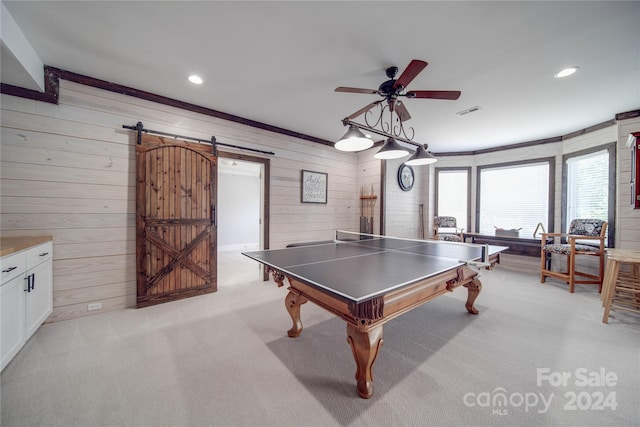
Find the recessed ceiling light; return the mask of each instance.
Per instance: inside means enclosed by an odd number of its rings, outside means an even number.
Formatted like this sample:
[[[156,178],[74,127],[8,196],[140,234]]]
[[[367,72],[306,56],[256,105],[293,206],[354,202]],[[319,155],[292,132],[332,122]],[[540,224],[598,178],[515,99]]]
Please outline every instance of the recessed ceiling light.
[[[554,75],[554,77],[559,78],[567,77],[571,75],[572,75],[578,71],[580,67],[576,66],[571,66],[573,67],[568,67],[560,71]]]
[[[189,81],[195,84],[202,84],[203,82],[202,78],[197,75],[190,75],[188,78]]]

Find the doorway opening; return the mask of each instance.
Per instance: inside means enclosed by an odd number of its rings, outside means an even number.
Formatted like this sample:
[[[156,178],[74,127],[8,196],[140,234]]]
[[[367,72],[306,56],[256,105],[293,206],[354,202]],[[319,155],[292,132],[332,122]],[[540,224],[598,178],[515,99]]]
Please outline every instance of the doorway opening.
[[[244,256],[242,252],[268,248],[268,218],[269,160],[262,158],[233,153],[219,152],[218,173],[217,220],[218,250],[218,285],[219,289],[262,280],[264,274],[260,264]]]

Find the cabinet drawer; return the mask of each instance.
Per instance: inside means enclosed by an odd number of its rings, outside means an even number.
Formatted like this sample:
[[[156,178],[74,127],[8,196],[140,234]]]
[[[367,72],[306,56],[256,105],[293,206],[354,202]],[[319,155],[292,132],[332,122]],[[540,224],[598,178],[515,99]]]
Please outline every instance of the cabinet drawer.
[[[26,267],[26,260],[24,251],[5,256],[0,259],[1,283],[3,284],[12,279],[20,275],[24,274]]]
[[[26,271],[38,265],[39,264],[52,258],[52,242],[48,242],[31,248],[26,251]]]

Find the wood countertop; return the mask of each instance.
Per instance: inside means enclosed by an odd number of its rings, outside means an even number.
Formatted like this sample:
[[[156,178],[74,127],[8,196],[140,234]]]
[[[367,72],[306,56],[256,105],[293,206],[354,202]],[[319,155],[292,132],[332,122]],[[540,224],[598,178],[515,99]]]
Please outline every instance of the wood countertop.
[[[4,237],[0,238],[0,256],[10,255],[11,254],[28,248],[34,246],[51,241],[52,241],[52,236],[20,236],[18,237]]]

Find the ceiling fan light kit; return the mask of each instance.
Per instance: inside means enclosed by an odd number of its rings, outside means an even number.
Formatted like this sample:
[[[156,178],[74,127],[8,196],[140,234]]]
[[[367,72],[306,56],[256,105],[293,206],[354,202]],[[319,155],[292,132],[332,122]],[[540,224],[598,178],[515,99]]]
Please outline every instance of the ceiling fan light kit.
[[[372,147],[374,143],[371,139],[366,137],[360,130],[357,126],[351,124],[349,128],[343,137],[338,141],[334,145],[335,148],[341,151],[345,151],[352,152],[364,150]]]
[[[398,71],[398,67],[387,67],[386,74],[389,79],[381,84],[377,90],[339,86],[334,91],[343,92],[363,94],[376,94],[384,98],[379,101],[375,101],[360,109],[343,120],[343,124],[349,124],[350,128],[346,135],[334,145],[337,149],[345,151],[357,151],[370,147],[353,149],[339,148],[350,144],[341,144],[347,137],[348,133],[357,131],[361,134],[359,128],[364,127],[388,138],[385,145],[373,156],[380,159],[391,159],[398,158],[408,155],[409,151],[397,143],[396,138],[419,147],[410,160],[412,165],[421,165],[433,163],[437,160],[421,146],[413,141],[413,128],[408,128],[410,136],[407,136],[403,123],[411,119],[410,115],[403,102],[397,98],[404,97],[411,99],[429,99],[456,100],[461,96],[461,91],[425,90],[411,91],[405,92],[408,85],[419,73],[427,67],[428,63],[414,58],[396,80],[395,77]],[[381,109],[375,124],[371,125],[368,116],[372,114],[370,110],[379,105]],[[365,114],[366,126],[351,122],[352,118]],[[388,110],[390,117],[387,122],[383,116]],[[386,100],[386,104],[383,108],[381,102]],[[381,130],[377,130],[375,126],[379,126]]]

